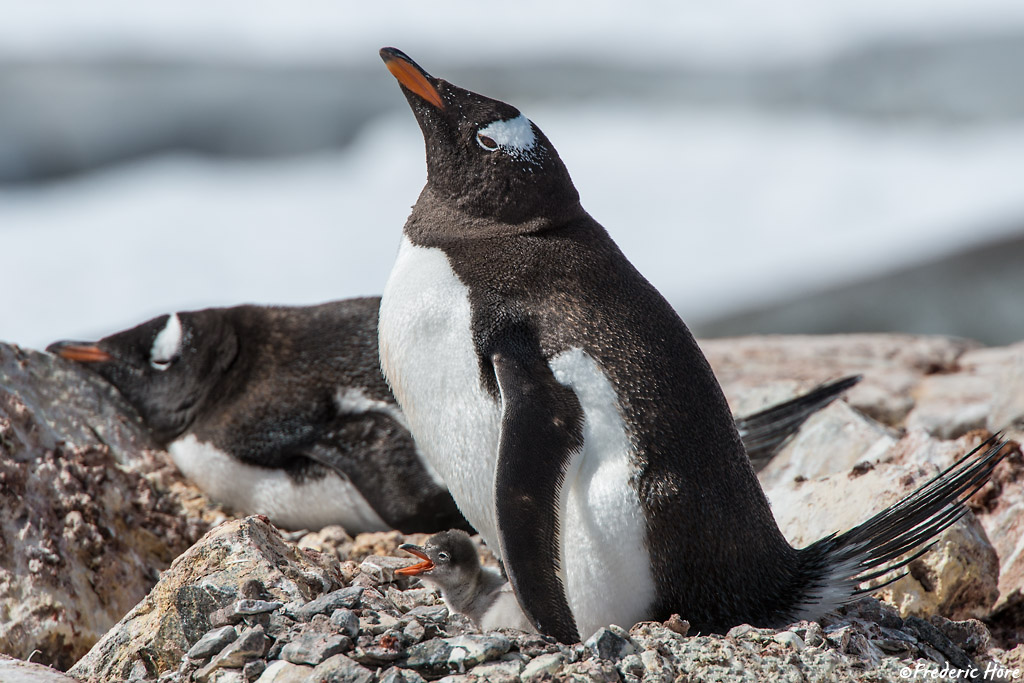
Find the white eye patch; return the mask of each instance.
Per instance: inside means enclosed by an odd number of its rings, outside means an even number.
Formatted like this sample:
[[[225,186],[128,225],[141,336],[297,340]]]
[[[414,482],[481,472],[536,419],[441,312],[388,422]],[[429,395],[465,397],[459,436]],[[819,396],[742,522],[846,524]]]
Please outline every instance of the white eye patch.
[[[165,370],[170,366],[170,362],[179,354],[183,338],[182,326],[177,313],[170,315],[164,328],[156,337],[150,352],[150,362],[153,367],[159,370]]]
[[[511,119],[493,122],[479,130],[477,134],[477,141],[480,146],[489,151],[500,149],[514,158],[529,161],[535,161],[538,156],[539,150],[536,146],[537,139],[530,121],[521,113],[519,116]],[[490,144],[491,140],[496,146]]]

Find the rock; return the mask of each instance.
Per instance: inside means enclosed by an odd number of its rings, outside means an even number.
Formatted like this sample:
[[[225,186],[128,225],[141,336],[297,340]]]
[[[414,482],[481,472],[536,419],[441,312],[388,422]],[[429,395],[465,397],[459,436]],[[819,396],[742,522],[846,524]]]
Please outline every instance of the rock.
[[[254,681],[261,676],[267,667],[266,660],[258,659],[246,663],[243,667],[242,674],[243,680],[248,681]]]
[[[315,666],[332,656],[339,654],[351,649],[353,643],[349,637],[342,635],[326,635],[315,633],[305,633],[288,642],[281,651],[280,658],[296,664],[307,664]]]
[[[210,680],[212,674],[219,669],[228,668],[241,668],[247,663],[262,656],[266,650],[268,643],[262,627],[257,626],[242,633],[239,638],[230,644],[195,674],[195,680],[200,682]]]
[[[395,582],[395,569],[409,566],[410,562],[408,558],[403,558],[384,556],[372,556],[366,558],[360,565],[360,571],[365,575],[370,578],[374,585]]]
[[[309,554],[285,542],[274,527],[262,517],[250,517],[226,523],[213,530],[173,563],[150,593],[109,632],[70,670],[73,675],[86,679],[103,681],[126,677],[136,661],[144,662],[148,676],[156,677],[178,667],[182,657],[210,628],[209,615],[217,609],[237,601],[237,587],[250,579],[258,579],[281,603],[297,599],[305,601],[341,585],[336,559],[320,553]]]
[[[434,606],[423,606],[415,608],[406,613],[405,617],[413,618],[426,623],[435,623],[442,622],[449,617],[449,610],[443,605],[438,605]]]
[[[846,401],[855,408],[884,424],[894,426],[900,424],[914,407],[913,390],[923,377],[942,372],[951,373],[956,371],[959,359],[967,352],[981,346],[976,342],[956,338],[891,334],[852,334],[848,335],[780,336],[753,336],[738,338],[701,340],[701,345],[735,410],[741,414],[749,412],[738,398],[754,388],[781,382],[800,382],[800,391],[805,391],[820,383],[847,375],[862,374],[865,378],[846,394]]]
[[[0,616],[0,651],[67,669],[150,590],[160,573],[206,529],[201,520],[189,520],[180,499],[155,483],[151,474],[167,466],[153,454],[154,447],[139,420],[111,386],[77,366],[52,356],[0,343]]]
[[[773,636],[774,640],[779,643],[795,650],[803,650],[806,646],[801,637],[792,631],[781,631]]]
[[[492,633],[487,635],[467,635],[450,638],[440,638],[410,647],[406,664],[410,668],[423,671],[429,674],[462,673],[468,669],[481,663],[498,658],[510,650],[511,644],[508,638],[497,633]]]
[[[784,482],[790,482],[798,477],[816,479],[840,472],[846,472],[861,462],[877,462],[898,441],[891,429],[857,411],[842,401],[837,401],[808,419],[799,431],[758,475],[763,487],[767,489]]]
[[[596,660],[586,660],[586,661],[571,663],[564,667],[558,675],[559,680],[573,683],[616,683],[621,680],[616,668],[611,662]]]
[[[636,647],[630,642],[628,633],[620,627],[614,626],[600,629],[585,641],[585,645],[596,657],[612,661],[617,661],[621,658],[636,653]]]
[[[302,621],[307,621],[317,614],[332,614],[334,610],[346,608],[351,609],[360,603],[364,591],[363,587],[346,587],[321,596],[295,610],[293,614],[296,619]]]
[[[425,679],[416,672],[408,669],[401,669],[397,667],[391,667],[379,676],[378,683],[424,683]]]
[[[0,654],[0,681],[7,683],[79,683],[79,680],[46,666],[16,659],[10,658],[5,655]]]
[[[835,474],[815,481],[783,481],[766,491],[783,534],[796,547],[803,547],[831,533],[850,529],[927,481],[979,443],[978,435],[969,435],[954,442],[941,442],[921,432],[912,432],[888,449],[879,463],[869,470]],[[884,589],[885,598],[900,606],[904,614],[929,615],[936,612],[951,618],[978,617],[989,613],[998,595],[998,559],[980,523],[969,513],[938,538],[935,549],[912,563],[910,575]]]
[[[958,620],[988,616],[998,597],[998,558],[980,524],[973,519],[957,523],[941,534],[929,553],[908,564],[909,575],[877,591],[876,595],[899,608],[901,615],[926,616],[936,614]]]
[[[360,534],[355,538],[347,559],[359,563],[371,556],[398,556],[398,546],[404,543],[410,543],[421,545],[430,536],[426,534],[416,534],[404,535],[397,531],[386,531]]]
[[[254,599],[244,599],[234,603],[234,612],[239,615],[244,616],[248,616],[275,611],[284,604],[277,601],[270,601]]]
[[[678,614],[674,614],[667,619],[663,625],[668,629],[683,636],[690,632],[690,622],[682,618]]]
[[[336,525],[330,525],[319,530],[305,534],[298,540],[297,546],[312,549],[334,555],[340,561],[348,560],[353,544],[353,538],[347,534],[343,527]]]
[[[424,639],[426,632],[425,627],[417,620],[413,619],[407,623],[403,630],[403,634],[410,642],[415,643],[419,642]]]
[[[227,645],[237,639],[238,635],[236,627],[229,625],[214,629],[207,633],[188,650],[187,655],[189,659],[196,660],[209,658],[223,650]]]
[[[356,638],[359,632],[359,619],[353,611],[347,609],[339,608],[332,613],[330,619],[331,624],[340,629],[346,635],[351,638]]]
[[[313,667],[307,666],[299,666],[283,660],[278,660],[269,664],[260,676],[256,679],[256,683],[308,683],[311,679]]]
[[[564,665],[564,656],[558,653],[540,655],[531,661],[522,669],[521,676],[522,682],[530,681],[548,675],[553,677],[558,676]]]
[[[972,500],[972,508],[985,530],[999,558],[1000,563],[999,594],[995,610],[1003,609],[1015,591],[1019,592],[1024,585],[1024,459],[1018,451],[1005,459],[996,469],[991,480]]]
[[[370,683],[374,678],[374,673],[341,653],[331,657],[314,668],[309,680],[319,683]]]
[[[521,673],[524,667],[524,662],[519,658],[503,659],[501,660],[487,662],[473,667],[469,672],[471,675],[480,677],[492,683],[516,683],[521,680]]]

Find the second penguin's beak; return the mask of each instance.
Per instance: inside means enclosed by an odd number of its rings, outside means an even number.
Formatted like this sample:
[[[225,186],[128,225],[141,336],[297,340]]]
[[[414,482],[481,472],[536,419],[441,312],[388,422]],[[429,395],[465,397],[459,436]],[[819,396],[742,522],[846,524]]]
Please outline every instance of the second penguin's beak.
[[[430,76],[403,52],[395,48],[385,47],[380,50],[380,55],[388,69],[403,87],[428,103],[441,110],[445,109],[445,105]]]
[[[435,566],[433,562],[421,547],[411,544],[401,544],[399,548],[423,560],[422,562],[406,567],[395,570],[395,574],[406,576],[417,576],[425,572],[432,570]]]
[[[47,347],[47,351],[55,354],[65,359],[82,363],[104,362],[112,359],[111,355],[94,344],[61,341],[54,343]]]

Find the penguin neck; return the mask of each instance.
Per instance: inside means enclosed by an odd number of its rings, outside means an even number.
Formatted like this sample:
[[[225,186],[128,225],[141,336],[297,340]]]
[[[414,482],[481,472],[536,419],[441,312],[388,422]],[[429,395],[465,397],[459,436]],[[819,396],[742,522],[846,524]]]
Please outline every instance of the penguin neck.
[[[405,225],[404,234],[415,244],[422,246],[442,246],[457,240],[516,236],[539,233],[559,228],[586,215],[579,201],[570,202],[556,210],[546,210],[544,214],[535,216],[516,223],[507,223],[493,217],[479,216],[461,209],[452,198],[440,195],[428,184],[421,193]]]

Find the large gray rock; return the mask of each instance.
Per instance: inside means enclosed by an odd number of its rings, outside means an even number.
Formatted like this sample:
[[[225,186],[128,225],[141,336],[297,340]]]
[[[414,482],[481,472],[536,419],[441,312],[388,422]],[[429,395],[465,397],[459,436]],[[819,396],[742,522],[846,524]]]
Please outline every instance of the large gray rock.
[[[204,525],[196,519],[189,520],[180,501],[149,475],[163,467],[154,454],[152,443],[137,418],[111,387],[87,372],[49,355],[0,344],[0,616],[0,652],[44,662],[63,669],[70,666],[149,591],[162,571],[199,536]]]
[[[881,454],[877,461],[863,468],[852,469],[815,480],[786,480],[766,490],[781,530],[793,546],[803,547],[829,534],[852,528],[919,487],[978,444],[979,437],[965,437],[955,442],[939,441],[921,432],[913,432]],[[940,614],[952,618],[984,617],[989,614],[998,596],[999,565],[997,556],[982,526],[973,514],[969,513],[939,537],[934,548],[910,565],[910,574],[885,588],[881,594],[888,601],[898,606],[904,616]]]
[[[71,674],[89,681],[127,679],[133,671],[140,669],[152,678],[176,669],[187,652],[215,626],[211,615],[242,598],[243,588],[256,582],[271,596],[282,604],[298,600],[304,602],[340,587],[342,582],[336,559],[326,554],[301,549],[284,541],[280,534],[264,517],[251,517],[224,523],[210,532],[184,554],[177,558],[150,593],[98,642],[95,647],[70,670]],[[229,648],[243,641],[240,636]]]

